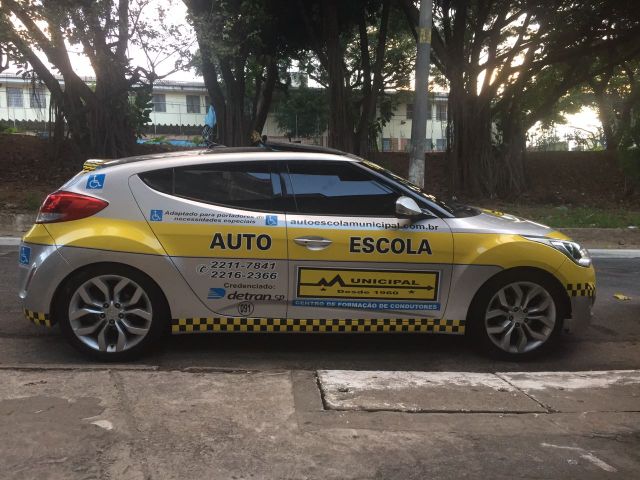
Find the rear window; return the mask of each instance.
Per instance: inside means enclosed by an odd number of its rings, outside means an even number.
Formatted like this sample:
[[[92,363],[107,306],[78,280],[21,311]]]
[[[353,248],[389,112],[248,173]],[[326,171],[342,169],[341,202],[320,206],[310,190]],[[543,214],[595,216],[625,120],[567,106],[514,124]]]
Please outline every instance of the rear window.
[[[140,177],[150,188],[168,194],[205,203],[233,207],[250,210],[269,211],[273,209],[274,199],[275,194],[279,192],[279,178],[274,178],[269,164],[265,162],[256,163],[246,162],[228,164],[212,164],[185,166],[142,173]]]
[[[140,178],[151,188],[160,192],[169,194],[173,194],[173,169],[164,169],[162,170],[157,170],[139,174]]]

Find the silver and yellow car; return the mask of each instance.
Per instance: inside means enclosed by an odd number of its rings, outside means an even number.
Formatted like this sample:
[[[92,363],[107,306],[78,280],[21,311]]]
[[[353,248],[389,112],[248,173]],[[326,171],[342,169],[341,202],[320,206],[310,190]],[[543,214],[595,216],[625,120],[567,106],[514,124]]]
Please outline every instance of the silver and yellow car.
[[[588,252],[562,234],[547,227],[506,214],[441,202],[402,178],[366,160],[326,149],[270,145],[258,148],[220,148],[109,160],[89,160],[81,171],[44,201],[35,224],[22,240],[19,253],[20,293],[26,317],[40,326],[58,325],[69,342],[81,351],[101,360],[124,360],[140,354],[167,331],[177,334],[205,332],[385,333],[390,332],[435,333],[470,336],[489,351],[516,358],[526,357],[551,343],[564,330],[586,328],[595,296],[595,275]]]

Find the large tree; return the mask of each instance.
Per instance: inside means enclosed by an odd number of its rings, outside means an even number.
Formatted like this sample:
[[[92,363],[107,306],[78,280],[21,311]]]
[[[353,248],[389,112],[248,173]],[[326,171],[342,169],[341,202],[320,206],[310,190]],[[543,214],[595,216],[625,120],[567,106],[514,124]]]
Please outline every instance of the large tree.
[[[410,30],[395,0],[356,0],[348,2],[333,0],[290,1],[286,0],[246,0],[238,2],[226,0],[183,0],[189,9],[190,20],[197,33],[200,50],[201,69],[217,113],[220,141],[229,145],[241,145],[247,143],[251,130],[262,131],[274,89],[282,78],[277,73],[294,58],[301,68],[327,89],[329,110],[328,133],[330,146],[365,155],[374,143],[381,120],[377,108],[386,88],[407,86],[413,62],[413,53]]]
[[[59,111],[71,137],[86,155],[117,157],[132,153],[136,138],[136,133],[144,119],[147,100],[130,102],[130,96],[139,94],[138,98],[148,99],[152,83],[161,76],[155,70],[131,65],[128,49],[133,41],[142,49],[153,39],[157,41],[167,40],[161,28],[155,28],[144,22],[143,11],[149,4],[149,0],[54,0],[3,0],[0,4],[0,23],[3,27],[2,37],[10,44],[16,62],[21,63],[46,85],[51,95],[52,106]],[[95,73],[95,78],[88,82],[75,72],[69,52],[69,46],[80,47]],[[64,128],[63,123],[58,121],[55,129],[58,137]],[[54,74],[49,65],[60,74],[61,78]],[[181,44],[177,39],[172,46]]]
[[[615,64],[636,56],[640,50],[637,40],[640,30],[640,18],[636,2],[609,2],[605,0],[551,0],[544,2],[529,0],[435,0],[434,5],[434,25],[432,39],[434,62],[447,78],[450,87],[449,106],[449,139],[448,152],[451,168],[451,189],[454,194],[463,191],[474,194],[518,193],[526,186],[523,157],[526,131],[540,119],[548,115],[558,100],[571,88],[594,77],[605,65],[590,69],[589,57],[607,51],[615,53],[609,61]],[[411,25],[417,26],[417,10],[412,0],[402,0]]]
[[[607,65],[603,71],[589,80],[581,90],[581,96],[589,101],[597,109],[602,128],[606,150],[615,150],[632,146],[640,146],[640,58],[623,62],[619,65]],[[598,62],[606,61],[607,53],[604,60],[598,59]]]
[[[288,137],[301,138],[307,138],[318,137],[324,130],[326,126],[328,117],[328,109],[326,99],[326,91],[322,89],[309,88],[303,85],[298,86],[300,87],[288,89],[277,104],[275,112],[276,120],[280,129],[285,132]]]
[[[216,112],[218,123],[218,139],[221,143],[232,146],[249,144],[252,131],[261,132],[264,126],[274,90],[279,80],[279,62],[283,50],[282,35],[274,26],[276,22],[270,13],[266,0],[183,0],[189,11],[189,20],[196,32],[199,48],[199,66]]]
[[[407,88],[413,68],[415,51],[409,30],[395,0],[360,0],[349,2],[315,1],[297,2],[297,8],[292,8],[286,21],[303,26],[304,30],[296,30],[305,48],[297,58],[303,67],[313,78],[327,89],[329,97],[329,114],[328,133],[330,146],[366,156],[371,148],[375,148],[376,137],[382,123],[386,121],[379,108],[383,102],[385,89]]]

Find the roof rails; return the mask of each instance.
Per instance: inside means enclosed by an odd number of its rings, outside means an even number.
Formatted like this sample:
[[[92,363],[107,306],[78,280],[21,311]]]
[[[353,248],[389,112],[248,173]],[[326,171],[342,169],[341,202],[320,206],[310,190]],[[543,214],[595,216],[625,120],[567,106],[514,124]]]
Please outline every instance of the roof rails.
[[[312,153],[323,153],[341,155],[348,155],[348,153],[346,152],[331,148],[321,146],[296,143],[272,142],[268,141],[260,144],[265,148],[275,151],[303,152]]]
[[[345,156],[353,159],[362,160],[359,156],[336,149],[322,146],[297,143],[274,142],[266,141],[262,141],[251,147],[230,147],[220,144],[213,144],[208,147],[209,152],[223,153],[246,152],[265,150],[275,152],[290,152],[313,153],[321,153]]]

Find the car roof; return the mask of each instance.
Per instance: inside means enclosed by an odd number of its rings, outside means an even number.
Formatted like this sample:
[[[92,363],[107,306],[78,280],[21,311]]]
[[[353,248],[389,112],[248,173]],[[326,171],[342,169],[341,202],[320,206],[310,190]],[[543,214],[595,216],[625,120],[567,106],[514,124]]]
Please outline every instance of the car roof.
[[[348,158],[352,160],[362,160],[360,157],[338,150],[326,147],[289,143],[267,142],[261,146],[247,147],[229,147],[222,145],[215,145],[210,148],[194,150],[186,150],[142,155],[126,157],[112,160],[88,160],[87,163],[95,164],[103,168],[128,164],[152,160],[191,158],[202,155],[213,156],[217,154],[239,154],[248,153],[255,154],[275,152],[287,152],[314,153],[336,155]]]

